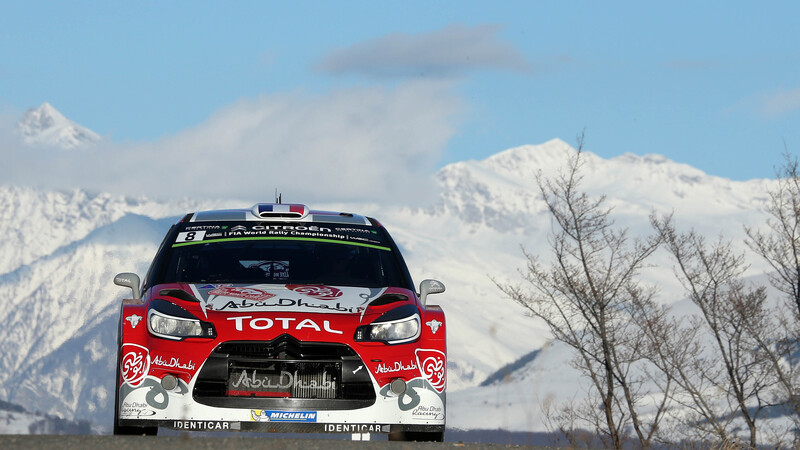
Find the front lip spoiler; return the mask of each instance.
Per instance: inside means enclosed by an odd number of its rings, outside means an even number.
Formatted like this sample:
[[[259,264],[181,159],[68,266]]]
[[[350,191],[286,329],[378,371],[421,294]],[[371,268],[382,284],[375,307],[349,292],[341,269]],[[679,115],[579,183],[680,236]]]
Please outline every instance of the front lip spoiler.
[[[432,432],[443,433],[446,425],[393,424],[365,423],[320,423],[233,421],[217,420],[159,420],[119,419],[119,426],[148,427],[154,426],[184,431],[235,431],[258,432],[299,433],[377,433],[418,432]]]

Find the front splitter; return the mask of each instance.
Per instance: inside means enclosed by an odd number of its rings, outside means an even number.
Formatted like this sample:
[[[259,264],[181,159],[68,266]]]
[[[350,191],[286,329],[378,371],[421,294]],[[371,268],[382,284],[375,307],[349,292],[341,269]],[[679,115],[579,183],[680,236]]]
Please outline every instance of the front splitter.
[[[147,427],[155,426],[182,431],[235,431],[281,433],[364,433],[381,434],[403,432],[445,432],[445,426],[441,425],[387,424],[326,423],[313,423],[279,422],[272,421],[266,422],[246,422],[203,420],[129,420],[121,419],[120,426]]]

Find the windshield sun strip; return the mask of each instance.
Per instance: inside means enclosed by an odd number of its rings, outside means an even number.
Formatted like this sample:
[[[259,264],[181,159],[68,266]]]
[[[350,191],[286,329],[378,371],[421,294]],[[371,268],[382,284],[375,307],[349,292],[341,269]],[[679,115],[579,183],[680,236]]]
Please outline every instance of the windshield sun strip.
[[[247,237],[227,238],[177,243],[172,244],[172,248],[182,247],[192,245],[211,243],[244,241],[261,240],[292,241],[304,241],[328,243],[359,246],[386,251],[391,251],[390,247],[385,247],[376,245],[357,242],[342,241],[329,239],[292,237],[270,237],[256,236],[254,237]]]

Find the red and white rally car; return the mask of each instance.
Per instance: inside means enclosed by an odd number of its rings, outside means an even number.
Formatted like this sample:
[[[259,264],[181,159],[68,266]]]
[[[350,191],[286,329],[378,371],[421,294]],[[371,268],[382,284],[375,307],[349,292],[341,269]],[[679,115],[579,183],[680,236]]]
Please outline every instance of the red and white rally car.
[[[115,284],[132,288],[133,298],[122,301],[120,318],[114,434],[156,434],[158,427],[206,431],[221,430],[340,433],[389,433],[389,439],[442,440],[445,424],[446,353],[445,316],[438,306],[426,305],[427,295],[445,291],[442,282],[424,279],[416,293],[411,277],[394,241],[380,222],[360,215],[309,210],[305,205],[265,204],[250,209],[207,211],[188,214],[168,231],[143,282],[133,272],[116,275]]]

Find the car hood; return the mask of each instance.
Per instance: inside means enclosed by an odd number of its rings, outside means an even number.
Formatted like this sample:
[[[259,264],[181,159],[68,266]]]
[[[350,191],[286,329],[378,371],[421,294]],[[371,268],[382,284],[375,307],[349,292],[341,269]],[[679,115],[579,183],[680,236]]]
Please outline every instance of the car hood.
[[[384,294],[387,288],[375,288],[317,285],[308,285],[242,284],[189,284],[188,289],[200,302],[204,312],[208,311],[237,313],[246,312],[290,312],[348,314],[363,314],[370,302]]]

